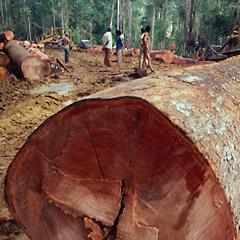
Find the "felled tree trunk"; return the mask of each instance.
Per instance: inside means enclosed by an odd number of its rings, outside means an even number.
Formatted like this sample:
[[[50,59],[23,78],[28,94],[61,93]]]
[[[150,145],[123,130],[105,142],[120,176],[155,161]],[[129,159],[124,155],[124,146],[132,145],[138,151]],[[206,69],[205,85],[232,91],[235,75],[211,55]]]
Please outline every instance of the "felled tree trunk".
[[[10,58],[12,62],[16,65],[22,74],[24,78],[29,79],[36,80],[41,79],[50,74],[50,68],[48,63],[40,59],[39,57],[31,56],[27,50],[13,41],[8,43],[4,46],[4,50]]]
[[[49,119],[34,132],[15,158],[8,170],[6,181],[6,198],[10,209],[18,222],[33,240],[87,239],[98,240],[110,239],[129,240],[193,239],[204,240],[235,240],[237,227],[240,222],[239,198],[240,194],[239,183],[240,179],[239,168],[240,163],[239,96],[240,87],[236,76],[239,76],[239,57],[220,64],[193,67],[173,72],[165,76],[161,74],[133,81],[93,95],[66,108]]]
[[[189,58],[178,56],[177,58],[176,56],[173,62],[175,64],[181,65],[196,64],[198,61],[195,59]]]
[[[14,33],[11,31],[6,31],[1,33],[0,34],[0,42],[2,43],[6,43],[12,41],[14,38]]]
[[[173,63],[175,58],[175,54],[172,52],[168,50],[157,50],[155,51],[150,51],[150,55],[153,59],[158,60],[162,60],[166,63],[168,64]]]

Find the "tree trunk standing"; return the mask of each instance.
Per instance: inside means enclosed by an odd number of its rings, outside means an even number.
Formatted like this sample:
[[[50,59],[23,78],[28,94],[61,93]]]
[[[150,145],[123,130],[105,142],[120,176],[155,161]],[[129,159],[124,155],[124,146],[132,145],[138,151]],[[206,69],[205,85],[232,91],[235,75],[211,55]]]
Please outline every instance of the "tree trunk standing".
[[[64,30],[63,31],[64,28],[64,11],[62,7],[61,12],[61,25],[63,32]]]
[[[89,22],[89,38],[92,43],[92,30],[93,30],[92,26],[92,22]]]
[[[152,27],[151,36],[151,48],[153,51],[154,47],[154,43],[155,37],[154,39],[155,33],[155,24],[156,14],[156,10],[155,3],[153,3],[152,16],[152,24],[151,29]]]
[[[120,30],[120,0],[117,0],[117,30]]]
[[[195,19],[195,0],[191,0],[190,3],[190,8],[189,19],[188,34],[188,41],[191,43],[194,39],[193,34],[193,30]]]
[[[45,18],[46,17],[42,16],[42,36],[46,35],[45,34]]]
[[[113,1],[112,5],[112,9],[111,13],[110,24],[109,25],[112,30],[113,23],[114,15],[115,10],[114,12],[115,7],[115,3]]]
[[[188,34],[188,22],[189,24],[188,17],[188,9],[189,5],[188,4],[188,0],[185,0],[184,3],[185,7],[184,5],[184,16],[185,14],[184,19],[184,40],[183,51],[186,55],[187,44]]]
[[[124,30],[124,9],[125,11],[124,6],[125,8],[124,1],[126,0],[120,0],[120,12],[119,23],[120,27],[119,27],[121,32],[125,31]]]
[[[8,18],[9,24],[9,26],[12,26],[12,20],[11,9],[10,5],[11,7],[11,3],[10,0],[7,0],[8,8],[8,12],[9,20]]]
[[[167,18],[168,14],[167,13],[168,4],[168,0],[165,0],[162,5],[161,12],[160,14],[161,20],[165,22]],[[166,28],[164,28],[164,32],[163,37],[160,42],[161,45],[160,45],[162,49],[165,49],[166,47],[166,39],[167,37]]]
[[[4,23],[4,19],[5,21],[4,16],[3,3],[3,1],[0,1],[0,5],[1,17],[1,24],[3,27]]]
[[[127,23],[128,27],[128,44],[131,49],[132,47],[132,29],[133,13],[132,4],[132,0],[128,0],[128,19]]]
[[[5,14],[5,19],[6,17],[5,22],[5,28],[8,24],[8,22],[7,18],[8,20],[7,11],[7,4],[6,0],[4,0],[4,4]]]
[[[240,21],[240,0],[238,0],[237,12],[236,23],[237,24],[238,23],[239,25]]]
[[[56,28],[56,20],[55,11],[55,7],[54,0],[51,0],[52,4],[52,8],[53,20],[53,26],[55,30]]]
[[[64,12],[65,22],[64,20],[65,24],[64,27],[68,29],[69,27],[69,6],[67,0],[64,0]],[[90,0],[90,4],[92,4],[92,0]]]
[[[31,25],[30,17],[28,16],[27,20],[28,18],[28,26],[29,38],[30,43],[32,40]]]

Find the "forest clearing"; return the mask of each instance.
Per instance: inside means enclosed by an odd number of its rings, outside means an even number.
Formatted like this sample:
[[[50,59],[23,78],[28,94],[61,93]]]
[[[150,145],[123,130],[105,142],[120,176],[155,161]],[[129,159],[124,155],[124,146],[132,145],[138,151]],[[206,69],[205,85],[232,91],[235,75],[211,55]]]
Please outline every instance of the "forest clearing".
[[[0,4],[0,240],[187,240],[240,240],[240,132],[239,128],[240,110],[240,0],[209,0],[205,1],[185,0],[109,0],[97,1],[78,0],[24,1],[2,0]]]

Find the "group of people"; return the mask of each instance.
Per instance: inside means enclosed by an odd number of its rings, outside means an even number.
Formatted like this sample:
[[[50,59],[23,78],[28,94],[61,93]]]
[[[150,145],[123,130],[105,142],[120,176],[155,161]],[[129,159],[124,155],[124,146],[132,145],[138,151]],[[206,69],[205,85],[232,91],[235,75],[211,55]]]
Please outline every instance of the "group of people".
[[[113,43],[112,32],[111,28],[109,27],[103,37],[103,43],[102,48],[105,54],[104,59],[104,65],[111,67],[110,59],[112,50]],[[123,45],[124,40],[124,36],[120,30],[117,30],[116,33],[116,45],[117,61],[118,67],[121,67],[122,63],[122,52],[124,44]]]
[[[151,62],[150,51],[151,41],[150,37],[150,33],[151,29],[149,25],[144,29],[142,29],[140,40],[140,51],[139,64],[139,68],[143,69],[145,64],[147,66],[152,70],[150,71],[154,72]],[[113,45],[112,31],[109,27],[106,32],[103,36],[103,44],[102,48],[104,52],[104,65],[111,67],[110,59]],[[122,63],[122,52],[124,44],[124,37],[121,31],[117,29],[116,34],[116,43],[117,63],[118,67],[121,67]]]
[[[141,30],[140,45],[140,46],[139,68],[143,69],[145,65],[150,68],[153,73],[154,71],[151,62],[150,50],[151,42],[150,33],[151,29],[150,26],[145,27],[147,28]],[[106,32],[103,36],[102,43],[103,41],[102,49],[104,52],[104,65],[111,67],[111,63],[110,61],[112,50],[113,44],[112,29],[109,27]],[[116,30],[116,45],[117,63],[118,67],[122,67],[122,53],[124,45],[124,36],[120,30]],[[65,63],[69,63],[70,53],[70,41],[71,43],[70,37],[68,33],[65,33],[65,34],[62,40],[62,44],[64,45],[65,59]]]

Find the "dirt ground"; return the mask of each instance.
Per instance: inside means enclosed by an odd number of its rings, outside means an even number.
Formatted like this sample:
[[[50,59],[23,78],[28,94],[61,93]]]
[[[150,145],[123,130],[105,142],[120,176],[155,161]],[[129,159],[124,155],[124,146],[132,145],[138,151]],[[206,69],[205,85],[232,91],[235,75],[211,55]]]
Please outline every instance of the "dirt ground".
[[[62,72],[53,74],[49,78],[37,82],[18,79],[12,75],[6,80],[0,82],[0,165],[1,187],[0,218],[0,239],[9,240],[26,240],[28,239],[17,226],[10,213],[9,213],[3,200],[3,184],[6,171],[9,165],[18,151],[25,142],[28,136],[45,120],[68,104],[77,100],[84,96],[91,94],[116,85],[126,81],[134,81],[135,76],[134,71],[138,64],[138,57],[127,57],[123,59],[123,66],[120,71],[116,66],[115,56],[112,56],[113,64],[113,68],[105,68],[102,63],[103,59],[103,55],[99,53],[92,53],[84,52],[73,52],[71,56],[71,62],[68,68],[70,72]],[[155,71],[160,72],[167,72],[180,67],[176,66],[168,66],[162,63],[154,62]],[[54,58],[58,58],[63,62],[63,52],[56,50],[48,50],[46,53]]]

